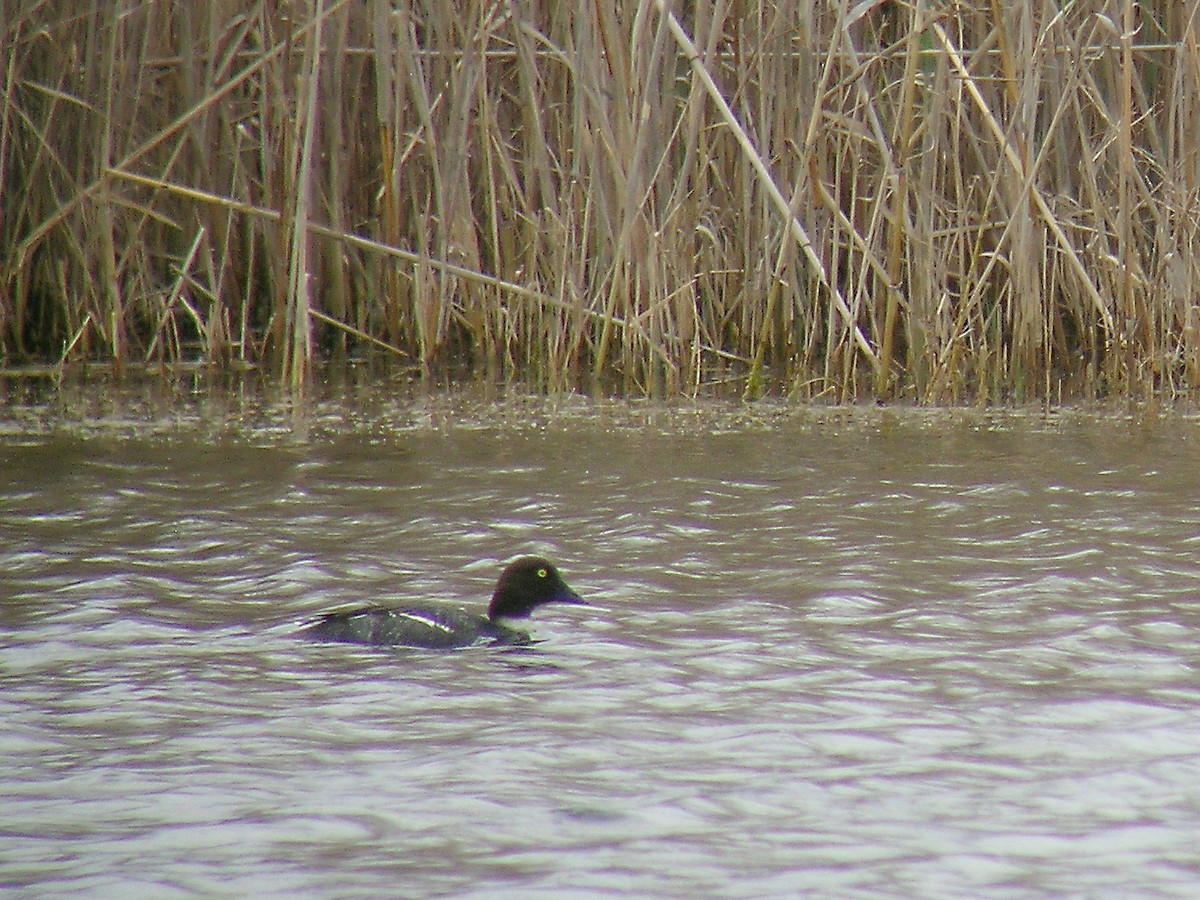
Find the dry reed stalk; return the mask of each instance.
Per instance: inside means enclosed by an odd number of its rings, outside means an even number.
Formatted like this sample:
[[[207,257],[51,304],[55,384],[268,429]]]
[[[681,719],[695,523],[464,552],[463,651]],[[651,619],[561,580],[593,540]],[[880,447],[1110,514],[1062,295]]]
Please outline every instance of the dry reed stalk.
[[[726,124],[734,134],[748,162],[759,179],[761,186],[777,210],[784,218],[791,235],[805,255],[820,285],[829,291],[835,305],[848,324],[856,344],[875,369],[880,365],[873,349],[856,325],[847,305],[836,286],[831,283],[812,242],[801,223],[791,212],[791,205],[775,183],[765,163],[710,75],[704,68],[695,47],[672,13],[666,10],[662,0],[655,0],[655,5],[670,27],[673,36]]]
[[[302,387],[312,362],[310,310],[312,306],[309,290],[309,224],[313,190],[316,123],[319,114],[318,93],[322,56],[322,19],[319,15],[319,0],[313,0],[312,18],[316,24],[308,33],[300,77],[301,89],[294,130],[290,137],[291,153],[287,162],[292,178],[286,178],[288,198],[285,222],[288,235],[287,248],[287,291],[282,372],[291,389],[298,392]]]
[[[892,206],[890,218],[887,263],[887,286],[899,284],[903,276],[901,268],[904,249],[913,238],[908,207],[910,160],[914,136],[918,65],[920,57],[920,43],[925,27],[925,4],[918,0],[913,8],[904,51],[905,59],[893,165],[889,167],[896,175],[892,188]],[[896,293],[888,289],[880,345],[880,362],[876,383],[876,393],[882,397],[889,393],[896,324],[900,303]]]
[[[570,311],[576,307],[551,295],[541,294],[517,283],[510,282],[354,234],[339,232],[310,220],[306,224],[307,230],[312,234],[363,252],[395,259],[414,265],[425,265],[446,275],[495,289],[499,292],[526,299],[535,304]],[[235,199],[208,193],[185,186],[128,172],[113,169],[106,172],[110,177],[181,197],[193,202],[213,205],[234,211],[242,215],[277,224],[283,222],[283,215],[277,210],[254,206]],[[584,314],[590,319],[603,320],[604,314],[588,310]],[[620,319],[613,319],[611,324],[619,329],[626,328],[626,323]],[[323,320],[330,318],[322,314]]]

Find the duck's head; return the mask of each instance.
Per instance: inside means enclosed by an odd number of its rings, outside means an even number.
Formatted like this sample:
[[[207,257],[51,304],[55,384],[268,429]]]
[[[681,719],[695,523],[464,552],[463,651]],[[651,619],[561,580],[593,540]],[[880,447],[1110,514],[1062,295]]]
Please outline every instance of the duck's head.
[[[565,582],[554,565],[544,558],[531,556],[517,559],[506,567],[498,580],[488,611],[488,617],[493,620],[526,618],[539,606],[549,603],[583,604],[584,602]]]

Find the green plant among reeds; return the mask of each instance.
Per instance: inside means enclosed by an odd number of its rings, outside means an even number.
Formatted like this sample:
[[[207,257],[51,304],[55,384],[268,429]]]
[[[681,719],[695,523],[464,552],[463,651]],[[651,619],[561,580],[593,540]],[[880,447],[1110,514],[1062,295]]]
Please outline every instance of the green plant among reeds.
[[[385,352],[426,373],[466,369],[559,390],[594,384],[645,394],[688,393],[728,384],[748,400],[773,392],[801,399],[988,403],[1120,393],[1183,395],[1200,379],[1196,249],[1200,185],[1198,0],[1179,3],[1087,0],[1068,4],[666,2],[560,4],[383,0],[181,4],[0,1],[0,356],[11,365],[30,360],[263,366],[300,391],[318,362],[352,350]]]

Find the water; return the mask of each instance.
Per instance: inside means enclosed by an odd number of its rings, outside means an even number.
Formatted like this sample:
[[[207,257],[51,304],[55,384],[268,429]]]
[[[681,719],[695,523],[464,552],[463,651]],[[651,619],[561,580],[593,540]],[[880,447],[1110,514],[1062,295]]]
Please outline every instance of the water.
[[[393,399],[348,394],[295,412],[260,399],[107,400],[82,413],[47,404],[10,407],[0,438],[0,885],[32,895],[643,896],[880,896],[1195,895],[1200,886],[1200,506],[1200,423],[1187,417],[799,409],[729,404],[629,405],[577,399],[492,401],[451,394]],[[357,601],[415,596],[482,605],[504,560],[524,551],[549,554],[593,608],[547,607],[537,618],[535,648],[435,653],[310,644],[292,633],[307,615]]]

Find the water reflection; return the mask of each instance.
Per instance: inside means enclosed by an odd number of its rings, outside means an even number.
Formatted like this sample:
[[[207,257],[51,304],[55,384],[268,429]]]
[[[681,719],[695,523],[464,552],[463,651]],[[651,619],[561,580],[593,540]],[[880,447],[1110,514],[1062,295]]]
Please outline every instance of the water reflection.
[[[1112,417],[796,411],[780,408],[623,406],[571,398],[478,405],[453,396],[315,406],[299,431],[268,405],[216,419],[186,408],[165,425],[155,410],[91,422],[9,424],[0,437],[0,750],[6,759],[4,883],[45,893],[261,893],[462,895],[600,893],[755,896],[820,893],[1004,896],[1023,893],[1188,893],[1200,880],[1200,709],[1194,477],[1200,428],[1182,417],[1145,424]],[[291,623],[344,603],[411,595],[483,605],[502,560],[523,552],[547,553],[595,608],[546,608],[537,618],[540,643],[529,651],[442,653],[312,645],[292,637]]]

